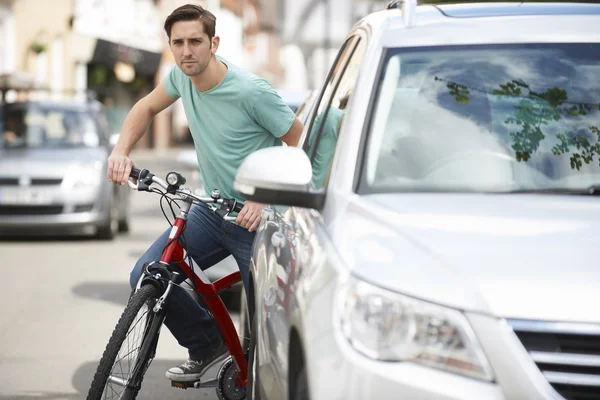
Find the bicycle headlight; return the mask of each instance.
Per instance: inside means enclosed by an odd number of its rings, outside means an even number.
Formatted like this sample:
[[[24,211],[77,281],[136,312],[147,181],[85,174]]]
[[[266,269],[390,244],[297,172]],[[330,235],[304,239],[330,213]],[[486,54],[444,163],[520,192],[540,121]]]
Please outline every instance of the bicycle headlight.
[[[483,380],[489,381],[493,379],[492,370],[479,344],[471,327],[463,314],[455,310],[411,298],[388,290],[382,289],[352,277],[340,292],[341,318],[342,333],[355,350],[373,359],[389,361],[409,361]]]
[[[169,185],[174,186],[179,186],[185,184],[186,181],[185,178],[178,173],[176,172],[169,172],[166,177],[166,180]]]

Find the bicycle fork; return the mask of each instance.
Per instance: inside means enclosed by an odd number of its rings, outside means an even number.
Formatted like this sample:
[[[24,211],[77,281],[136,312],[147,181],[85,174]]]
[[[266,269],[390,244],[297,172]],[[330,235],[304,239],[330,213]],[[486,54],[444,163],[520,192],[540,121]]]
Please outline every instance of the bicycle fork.
[[[165,319],[165,312],[155,313],[146,330],[140,351],[140,354],[135,365],[131,376],[126,385],[126,389],[123,394],[120,400],[130,400],[134,398],[135,394],[141,387],[142,378],[155,355],[159,336],[160,329]]]
[[[137,360],[130,378],[127,383],[121,400],[130,400],[134,398],[136,393],[141,387],[141,381],[155,355],[159,337],[160,330],[164,322],[166,315],[164,308],[165,302],[170,294],[179,274],[174,272],[163,293],[157,300],[149,313],[152,316],[146,326],[143,340]],[[160,282],[157,286],[161,288]]]

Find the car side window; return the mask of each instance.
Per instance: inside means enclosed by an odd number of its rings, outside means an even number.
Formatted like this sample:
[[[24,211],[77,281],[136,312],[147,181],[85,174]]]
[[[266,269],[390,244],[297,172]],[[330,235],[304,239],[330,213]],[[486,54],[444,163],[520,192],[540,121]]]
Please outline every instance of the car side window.
[[[306,151],[311,161],[313,172],[312,180],[314,188],[318,189],[327,186],[333,158],[340,131],[343,124],[349,100],[355,86],[365,49],[365,39],[358,36],[354,36],[346,42],[333,66],[327,83],[323,89],[322,96],[315,106],[316,110],[309,125],[309,131],[305,145]]]

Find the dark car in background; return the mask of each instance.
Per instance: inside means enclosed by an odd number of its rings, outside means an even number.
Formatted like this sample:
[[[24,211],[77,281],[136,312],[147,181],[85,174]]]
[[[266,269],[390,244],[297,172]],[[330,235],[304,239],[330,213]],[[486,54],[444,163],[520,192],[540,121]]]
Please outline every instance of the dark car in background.
[[[128,205],[128,186],[115,186],[106,179],[107,158],[111,149],[111,135],[102,104],[96,101],[31,101],[0,104],[0,235],[84,233],[92,234],[101,239],[111,239],[119,232],[125,232],[129,230]]]

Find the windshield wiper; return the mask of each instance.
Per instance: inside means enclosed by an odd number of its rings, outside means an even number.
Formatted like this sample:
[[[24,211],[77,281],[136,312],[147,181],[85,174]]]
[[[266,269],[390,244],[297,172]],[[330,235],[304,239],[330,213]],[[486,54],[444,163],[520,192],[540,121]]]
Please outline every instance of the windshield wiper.
[[[591,195],[600,196],[600,185],[593,185],[586,188],[579,188],[575,189],[571,188],[550,188],[528,189],[519,189],[505,192],[503,193],[510,194],[558,194],[581,195]]]
[[[600,185],[592,185],[587,188],[588,194],[593,195],[600,195]]]

